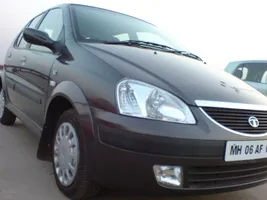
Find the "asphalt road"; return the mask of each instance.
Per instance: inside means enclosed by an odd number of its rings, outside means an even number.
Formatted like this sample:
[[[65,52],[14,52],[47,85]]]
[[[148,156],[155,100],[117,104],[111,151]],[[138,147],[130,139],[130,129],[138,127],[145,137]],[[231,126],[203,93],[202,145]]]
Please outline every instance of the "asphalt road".
[[[36,152],[38,141],[37,137],[24,127],[23,124],[18,121],[13,127],[5,127],[0,124],[0,199],[3,200],[68,200],[57,190],[52,173],[52,168],[50,163],[39,161],[36,157]],[[176,199],[183,200],[265,200],[267,195],[267,185],[263,185],[252,189],[229,193],[205,196],[185,197],[161,197],[157,198],[141,197],[133,197],[122,195],[118,193],[108,193],[96,199],[105,200],[150,200],[154,199],[161,200],[172,200]]]

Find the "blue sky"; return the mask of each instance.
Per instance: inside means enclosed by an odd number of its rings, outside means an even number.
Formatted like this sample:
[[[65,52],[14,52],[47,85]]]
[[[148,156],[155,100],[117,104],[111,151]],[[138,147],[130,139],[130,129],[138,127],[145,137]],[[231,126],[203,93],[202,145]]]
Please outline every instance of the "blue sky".
[[[155,24],[171,33],[179,41],[193,52],[199,55],[212,66],[221,69],[225,67],[229,61],[244,59],[267,59],[267,34],[266,21],[267,17],[266,6],[267,2],[263,0],[233,0],[223,0],[221,1],[207,0],[112,0],[37,0],[10,0],[1,2],[0,23],[1,30],[0,33],[1,42],[0,55],[0,63],[3,62],[6,50],[17,33],[30,19],[42,11],[52,6],[66,2],[79,3],[96,6],[113,10],[132,15],[146,20]]]

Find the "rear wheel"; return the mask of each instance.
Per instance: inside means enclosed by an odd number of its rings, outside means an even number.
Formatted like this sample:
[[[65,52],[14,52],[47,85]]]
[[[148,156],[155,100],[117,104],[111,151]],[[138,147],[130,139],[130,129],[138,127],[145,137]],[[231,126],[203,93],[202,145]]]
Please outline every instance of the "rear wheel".
[[[0,97],[0,120],[1,124],[6,125],[13,125],[15,123],[16,117],[12,112],[8,110],[5,106],[6,101],[5,100],[4,90],[2,89],[1,88]]]
[[[87,199],[96,195],[100,189],[96,184],[90,181],[90,178],[88,173],[90,164],[87,159],[88,151],[87,145],[85,144],[86,140],[81,129],[78,116],[75,110],[71,109],[64,112],[59,119],[54,137],[53,146],[53,165],[54,173],[57,185],[60,190],[68,197],[74,200],[78,200]]]

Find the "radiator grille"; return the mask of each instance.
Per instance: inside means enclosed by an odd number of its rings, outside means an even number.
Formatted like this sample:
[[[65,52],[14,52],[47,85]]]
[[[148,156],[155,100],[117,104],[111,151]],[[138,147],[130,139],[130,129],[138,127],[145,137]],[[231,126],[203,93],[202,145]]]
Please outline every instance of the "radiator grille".
[[[203,107],[202,109],[214,120],[218,123],[227,128],[236,131],[243,133],[254,134],[259,134],[266,133],[267,131],[267,111],[261,111],[249,110],[237,109],[221,108]],[[259,126],[255,128],[251,126],[250,125],[248,121],[250,117],[252,117],[253,116],[257,118],[259,122]]]

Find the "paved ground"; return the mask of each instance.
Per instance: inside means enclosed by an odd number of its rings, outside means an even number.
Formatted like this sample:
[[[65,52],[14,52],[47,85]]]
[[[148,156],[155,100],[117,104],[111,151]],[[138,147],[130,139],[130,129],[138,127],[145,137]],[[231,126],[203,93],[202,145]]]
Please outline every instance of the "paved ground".
[[[55,184],[53,175],[51,175],[52,169],[50,164],[36,159],[37,137],[31,133],[18,121],[13,127],[4,127],[0,125],[0,199],[3,200],[67,200],[57,189]],[[109,194],[96,199],[107,200],[149,200],[153,199],[164,200],[172,200],[176,199],[183,200],[265,200],[267,193],[267,184],[253,189],[224,194],[208,196],[167,198],[130,197],[118,194]]]

